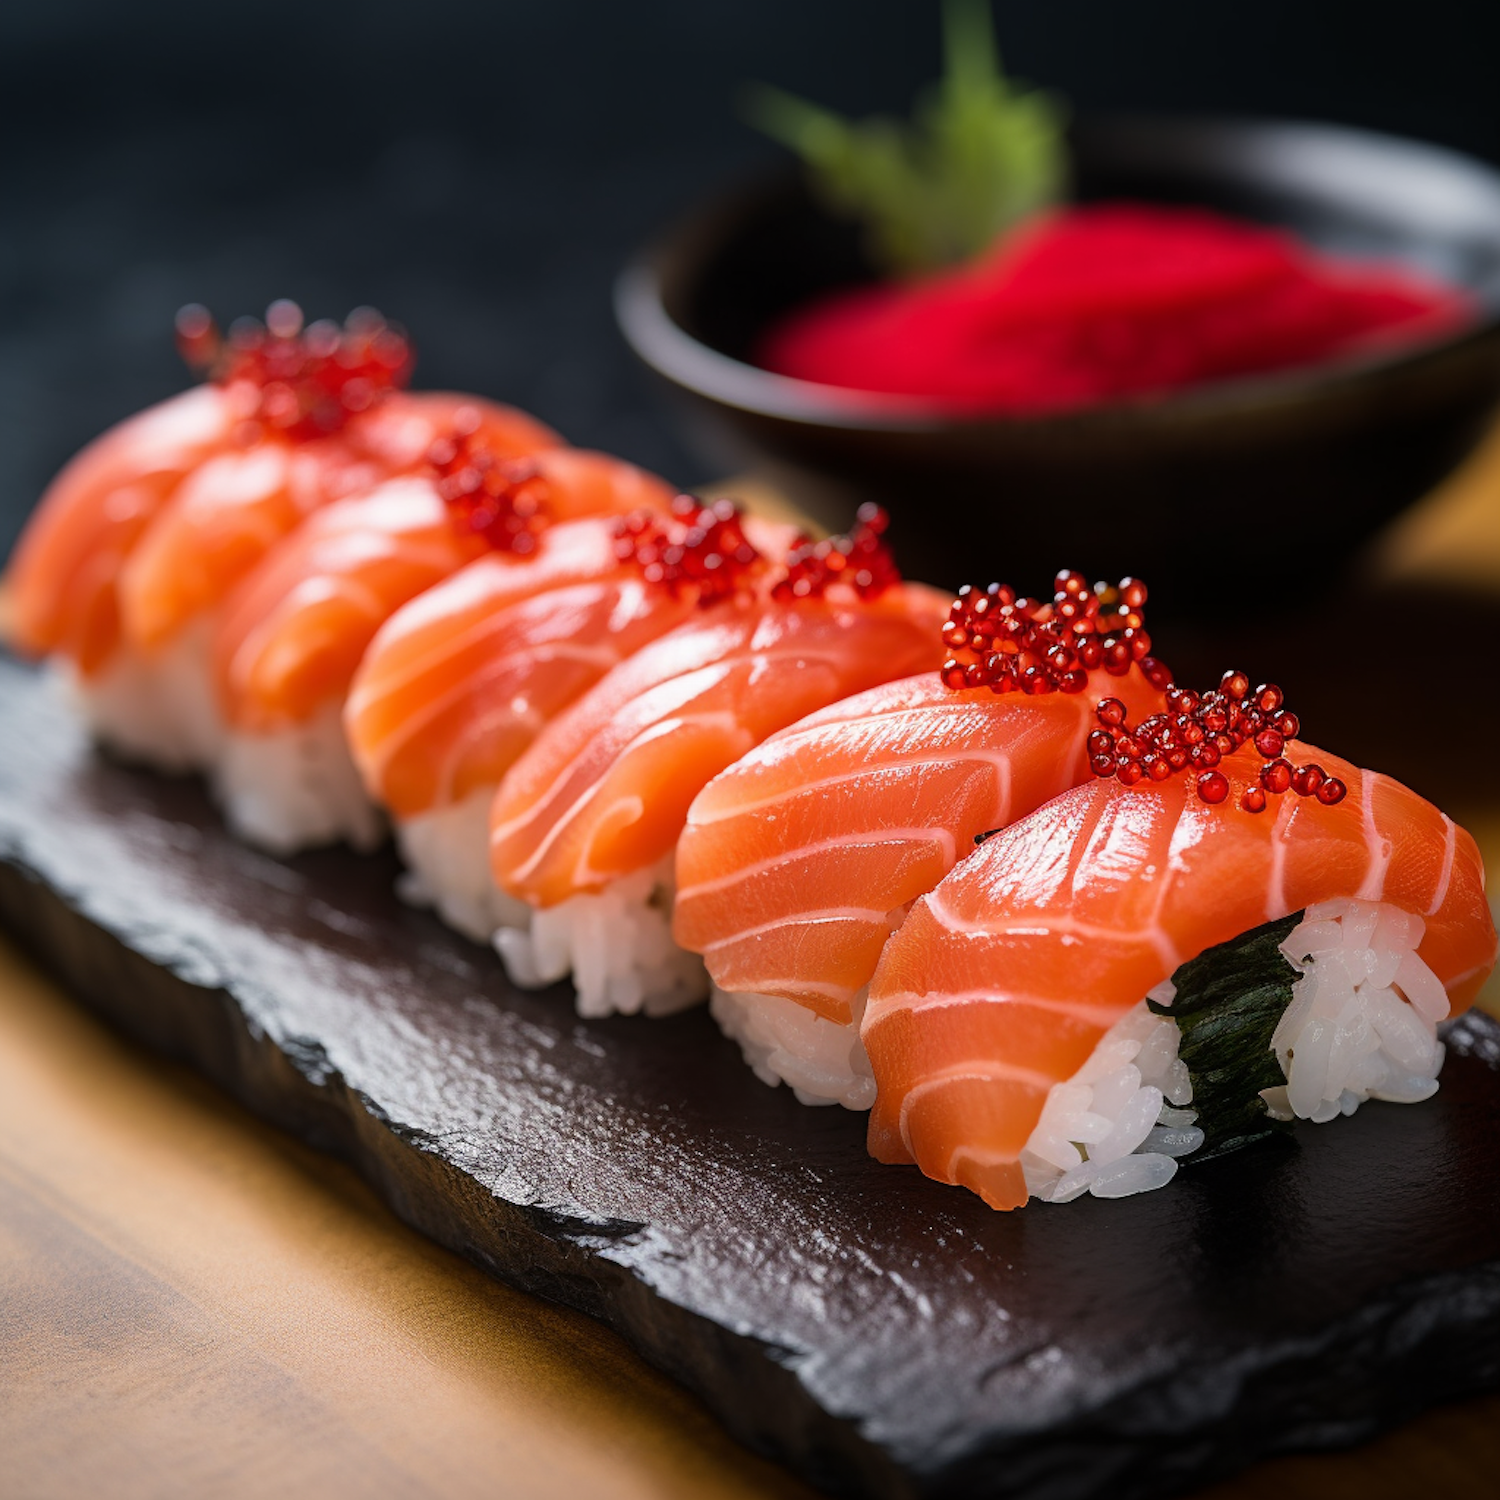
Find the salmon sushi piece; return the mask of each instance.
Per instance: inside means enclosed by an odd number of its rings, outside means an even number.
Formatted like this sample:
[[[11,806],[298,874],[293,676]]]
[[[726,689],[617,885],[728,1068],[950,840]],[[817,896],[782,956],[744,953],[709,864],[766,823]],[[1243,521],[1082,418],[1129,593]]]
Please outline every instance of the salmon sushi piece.
[[[942,651],[939,633],[950,597],[922,586],[896,583],[867,598],[839,586],[798,596],[785,592],[710,611],[635,652],[543,731],[502,782],[491,815],[491,868],[501,889],[534,909],[529,930],[505,929],[494,940],[514,979],[523,984],[548,983],[572,971],[581,1014],[621,1011],[660,1014],[703,998],[707,987],[701,961],[673,944],[669,926],[673,853],[693,799],[712,778],[777,730],[842,697],[938,664]]]
[[[680,946],[703,956],[713,985],[712,1012],[766,1082],[788,1081],[803,1101],[869,1109],[876,1088],[858,1035],[868,986],[883,947],[911,906],[975,848],[976,839],[1021,817],[1059,793],[1091,777],[1089,736],[1098,730],[1094,704],[1116,694],[1138,719],[1164,709],[1165,670],[1143,653],[1109,671],[1097,664],[1067,691],[997,693],[989,686],[952,686],[936,671],[876,687],[827,707],[766,739],[710,782],[693,802],[677,851],[673,935]],[[1109,614],[1095,640],[1111,642]]]
[[[336,436],[295,443],[272,439],[211,457],[181,483],[149,525],[120,569],[118,584],[122,637],[141,651],[157,650],[192,621],[213,610],[274,546],[315,511],[337,499],[368,491],[389,477],[423,470],[430,447],[459,424],[481,436],[486,449],[500,459],[517,459],[562,445],[555,433],[523,412],[462,393],[394,394]]]
[[[663,481],[610,456],[557,447],[518,459],[491,448],[484,414],[470,405],[456,446],[437,452],[433,473],[388,481],[369,493],[325,506],[279,543],[230,596],[212,638],[214,688],[228,730],[216,769],[216,787],[230,824],[243,836],[279,853],[343,837],[364,848],[383,837],[384,822],[351,761],[342,724],[344,704],[360,662],[379,629],[404,605],[471,564],[478,564],[496,591],[512,602],[617,567],[606,524],[579,518],[665,508],[673,492]]]
[[[62,658],[80,708],[99,736],[135,757],[175,771],[205,765],[214,755],[217,726],[207,688],[205,615],[266,546],[309,508],[374,481],[415,456],[411,429],[426,419],[420,400],[399,413],[386,407],[410,362],[405,341],[372,316],[301,331],[300,314],[288,303],[272,308],[273,330],[238,331],[226,349],[205,319],[196,325],[199,342],[212,344],[213,381],[121,425],[84,451],[53,483],[23,536],[8,577],[14,642],[29,654]]]
[[[240,418],[234,398],[223,388],[207,385],[194,388],[126,419],[83,448],[51,482],[18,541],[5,578],[7,637],[14,648],[30,656],[65,655],[85,676],[97,672],[115,648],[119,627],[115,584],[124,561],[148,523],[187,476],[214,455],[230,451]]]
[[[341,499],[367,492],[395,474],[424,470],[428,448],[457,422],[483,430],[485,441],[504,454],[557,442],[549,431],[519,411],[455,393],[394,394],[331,437],[291,442],[273,436],[209,458],[178,486],[122,563],[116,585],[121,639],[104,671],[89,683],[88,699],[105,738],[152,763],[175,769],[211,769],[224,752],[221,718],[209,684],[211,643],[234,588],[309,517]]]
[[[621,557],[619,526],[598,520],[557,527],[543,538],[535,562],[522,572],[496,554],[480,558],[393,615],[376,637],[357,672],[344,713],[349,744],[368,794],[390,814],[408,871],[400,890],[409,901],[435,906],[444,920],[477,941],[488,941],[500,926],[525,924],[527,909],[502,893],[489,874],[489,811],[499,784],[544,726],[634,652],[701,613],[697,594],[647,580],[632,555]],[[745,538],[762,553],[784,552],[794,538],[790,528],[751,516],[743,519]]]
[[[862,1028],[878,1091],[869,1126],[870,1151],[883,1162],[914,1163],[931,1178],[968,1187],[996,1209],[1020,1207],[1030,1195],[1061,1202],[1085,1192],[1111,1198],[1163,1186],[1184,1154],[1236,1145],[1293,1118],[1327,1122],[1372,1098],[1413,1103],[1432,1094],[1443,1055],[1435,1023],[1468,1007],[1496,961],[1496,936],[1474,840],[1429,802],[1393,780],[1287,739],[1274,759],[1245,743],[1208,771],[1092,781],[1072,789],[996,835],[920,900],[881,954]]]

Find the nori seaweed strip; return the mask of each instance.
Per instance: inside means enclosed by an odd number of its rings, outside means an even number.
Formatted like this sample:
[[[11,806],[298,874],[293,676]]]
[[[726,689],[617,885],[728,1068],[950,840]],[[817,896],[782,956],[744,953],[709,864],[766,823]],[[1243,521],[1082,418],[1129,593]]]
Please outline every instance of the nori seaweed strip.
[[[1186,1164],[1202,1161],[1289,1129],[1290,1123],[1269,1117],[1259,1091],[1287,1082],[1271,1046],[1272,1035],[1292,996],[1299,973],[1277,950],[1303,918],[1301,913],[1257,927],[1184,963],[1171,977],[1177,992],[1170,1006],[1149,1002],[1152,1011],[1176,1021],[1181,1035],[1179,1055],[1190,1071],[1198,1127],[1205,1131],[1204,1145],[1183,1160]]]

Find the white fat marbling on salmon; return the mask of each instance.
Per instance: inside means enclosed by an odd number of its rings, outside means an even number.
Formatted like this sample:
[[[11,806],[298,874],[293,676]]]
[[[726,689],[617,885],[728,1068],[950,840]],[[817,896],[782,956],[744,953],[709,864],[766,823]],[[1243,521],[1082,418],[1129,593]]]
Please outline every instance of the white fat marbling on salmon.
[[[1425,915],[1430,917],[1436,914],[1441,908],[1449,890],[1456,856],[1457,838],[1457,828],[1452,819],[1443,813],[1445,829],[1444,857],[1436,890],[1432,902],[1426,910]]]
[[[1368,901],[1379,901],[1384,894],[1386,873],[1389,867],[1394,847],[1391,841],[1381,836],[1376,826],[1374,808],[1374,790],[1380,779],[1379,773],[1363,769],[1360,774],[1360,785],[1362,824],[1369,856],[1369,865],[1365,878],[1356,894],[1357,898]]]
[[[816,855],[840,849],[878,846],[895,842],[931,843],[939,846],[946,868],[956,863],[957,852],[953,834],[946,829],[931,827],[883,827],[876,830],[859,830],[815,841],[774,854],[718,877],[679,887],[678,900],[731,889],[754,877]],[[717,939],[713,946],[721,946],[738,934],[730,934]]]
[[[1297,809],[1297,797],[1289,792],[1278,799],[1275,806],[1273,830],[1269,848],[1271,865],[1267,880],[1266,920],[1276,920],[1286,912],[1285,871],[1291,821]]]
[[[903,1098],[899,1114],[899,1130],[908,1150],[912,1150],[909,1134],[909,1116],[912,1109],[925,1095],[959,1081],[1002,1082],[1015,1083],[1040,1091],[1044,1096],[1056,1080],[1042,1073],[993,1061],[987,1060],[982,1067],[959,1065],[927,1078],[910,1089]],[[964,1149],[961,1145],[955,1153],[955,1157],[962,1155]]]

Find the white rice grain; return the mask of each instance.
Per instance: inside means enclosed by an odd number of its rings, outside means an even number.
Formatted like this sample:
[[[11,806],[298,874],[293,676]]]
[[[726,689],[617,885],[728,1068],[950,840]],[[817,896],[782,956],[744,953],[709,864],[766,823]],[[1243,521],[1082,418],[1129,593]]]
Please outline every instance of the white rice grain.
[[[338,704],[328,706],[309,721],[272,734],[229,733],[226,737],[211,781],[228,823],[238,836],[277,855],[286,855],[303,848],[345,840],[361,851],[376,848],[386,835],[384,817],[365,792],[347,747]]]
[[[670,856],[658,866],[618,879],[599,892],[579,895],[550,908],[524,909],[524,926],[502,926],[491,938],[514,984],[537,988],[573,974],[578,1014],[587,1017],[601,1017],[617,1013],[665,1016],[703,1001],[710,987],[702,959],[677,947],[671,936],[672,860]]]

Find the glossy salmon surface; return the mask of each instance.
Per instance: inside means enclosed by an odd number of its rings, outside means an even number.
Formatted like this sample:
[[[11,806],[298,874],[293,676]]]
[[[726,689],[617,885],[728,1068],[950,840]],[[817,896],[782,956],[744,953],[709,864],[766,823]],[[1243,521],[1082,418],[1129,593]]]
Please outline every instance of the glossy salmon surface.
[[[783,996],[841,1024],[852,1020],[851,999],[869,982],[884,943],[908,906],[974,850],[976,836],[1010,823],[1090,775],[1087,736],[1097,725],[1093,705],[1105,695],[1121,697],[1134,720],[1162,710],[1164,696],[1135,669],[1120,678],[1096,670],[1083,693],[1037,696],[945,687],[935,672],[883,685],[834,704],[773,735],[711,781],[693,802],[678,848],[674,935],[681,946],[703,955],[714,983],[726,990]]]
[[[607,455],[557,449],[529,454],[526,461],[546,485],[549,518],[564,523],[542,530],[531,553],[500,551],[460,522],[431,479],[415,476],[389,481],[373,491],[323,507],[274,548],[231,597],[214,643],[215,678],[222,708],[232,725],[258,733],[305,721],[324,704],[343,699],[376,633],[403,606],[471,564],[477,571],[416,621],[444,617],[445,604],[455,599],[512,602],[557,585],[618,570],[607,523],[569,524],[570,517],[607,516],[667,504],[673,490],[661,480]],[[360,701],[369,704],[383,678],[377,667],[368,678]]]
[[[244,391],[206,383],[130,418],[82,449],[50,485],[21,538],[7,575],[7,625],[15,646],[31,656],[62,652],[88,677],[102,669],[123,642],[148,651],[163,645],[196,616],[214,606],[276,543],[319,506],[420,466],[435,435],[465,406],[481,408],[486,430],[506,452],[529,453],[560,441],[545,426],[517,411],[449,393],[393,394],[331,435],[298,442],[262,430],[247,418]]]
[[[544,730],[501,785],[491,817],[492,869],[502,889],[537,906],[549,906],[656,863],[673,850],[694,797],[708,781],[779,728],[852,693],[938,665],[943,653],[939,631],[951,598],[919,585],[901,585],[868,602],[805,601],[716,607],[633,654]]]
[[[1185,961],[1250,929],[1335,896],[1387,902],[1425,918],[1420,955],[1446,987],[1454,1013],[1467,1008],[1496,961],[1496,931],[1484,894],[1483,868],[1473,839],[1433,805],[1392,779],[1294,742],[1285,754],[1297,766],[1314,760],[1349,788],[1345,800],[1333,806],[1287,793],[1258,815],[1238,808],[1235,795],[1256,778],[1262,759],[1248,746],[1220,763],[1235,793],[1217,806],[1204,803],[1184,776],[1133,787],[1096,779],[1067,792],[990,840],[917,904],[881,956],[861,1031],[879,1088],[870,1123],[870,1150],[884,1162],[914,1162],[930,1177],[971,1188],[995,1208],[1017,1207],[1028,1197],[1018,1159],[1053,1084],[1074,1075],[1107,1029]]]

